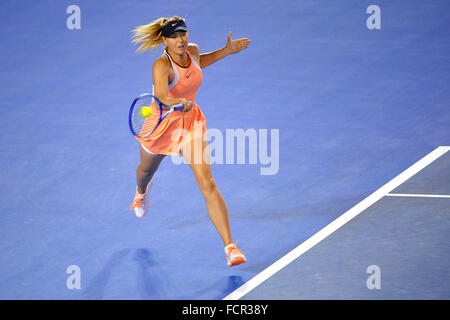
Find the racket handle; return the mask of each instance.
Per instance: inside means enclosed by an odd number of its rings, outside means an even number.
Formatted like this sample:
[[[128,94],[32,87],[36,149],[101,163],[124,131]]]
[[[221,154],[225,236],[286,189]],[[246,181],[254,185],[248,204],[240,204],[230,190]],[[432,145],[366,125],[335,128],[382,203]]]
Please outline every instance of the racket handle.
[[[178,104],[171,107],[171,109],[173,109],[175,111],[183,110],[184,108],[184,104]]]

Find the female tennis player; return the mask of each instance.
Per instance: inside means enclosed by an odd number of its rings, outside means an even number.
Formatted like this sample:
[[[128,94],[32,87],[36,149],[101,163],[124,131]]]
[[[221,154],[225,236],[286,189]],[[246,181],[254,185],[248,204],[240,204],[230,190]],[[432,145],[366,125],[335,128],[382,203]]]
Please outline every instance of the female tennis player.
[[[227,206],[213,178],[210,165],[210,153],[207,140],[203,138],[206,133],[206,119],[200,108],[195,102],[195,98],[202,81],[202,69],[231,54],[237,53],[247,48],[250,42],[247,38],[234,40],[229,32],[225,47],[215,51],[201,54],[198,45],[188,42],[189,34],[184,18],[175,16],[168,18],[160,18],[147,25],[140,26],[134,29],[133,43],[142,43],[137,51],[144,52],[148,50],[152,51],[163,43],[165,47],[163,54],[153,63],[153,95],[169,106],[184,104],[184,109],[170,114],[148,138],[135,137],[140,143],[140,162],[137,168],[137,190],[130,209],[135,211],[136,217],[143,218],[149,209],[149,191],[153,183],[153,175],[166,155],[181,154],[186,162],[191,168],[200,189],[205,199],[209,216],[221,237],[224,243],[227,262],[227,266],[234,266],[246,262],[246,258],[242,251],[238,249],[232,241]],[[200,151],[195,149],[199,144],[201,157],[196,156]]]

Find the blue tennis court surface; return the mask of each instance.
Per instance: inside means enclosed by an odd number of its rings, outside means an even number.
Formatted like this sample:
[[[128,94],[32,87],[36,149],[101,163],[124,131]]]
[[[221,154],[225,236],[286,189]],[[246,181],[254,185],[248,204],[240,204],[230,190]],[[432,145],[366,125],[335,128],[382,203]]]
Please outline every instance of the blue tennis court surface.
[[[3,57],[0,61],[0,147],[0,299],[222,299],[229,296],[399,174],[441,146],[450,146],[450,90],[449,2],[436,0],[362,1],[358,0],[252,1],[129,1],[5,1],[0,2],[0,36]],[[450,195],[449,156],[446,152],[361,213],[246,294],[243,299],[362,298],[450,298],[448,275],[449,198],[422,195]],[[189,166],[167,157],[156,172],[149,215],[139,220],[128,209],[136,190],[135,170],[139,160],[138,145],[130,134],[127,121],[129,105],[140,93],[152,91],[152,63],[161,53],[161,47],[152,54],[139,55],[130,40],[132,29],[162,16],[185,16],[191,39],[204,53],[224,47],[229,30],[234,38],[249,37],[250,47],[205,69],[197,101],[207,119],[208,132],[215,162],[212,166],[214,177],[228,207],[233,238],[247,255],[248,263],[232,268],[227,267],[222,242],[208,216],[203,199]],[[381,272],[381,289],[367,289],[367,266],[378,265]],[[369,5],[378,5],[381,17],[381,29],[368,29]],[[76,4],[80,11],[80,29],[68,29],[73,11],[67,9]],[[238,139],[226,134],[244,132],[244,151],[238,147]],[[77,273],[80,287],[71,287],[71,277]]]
[[[450,266],[448,240],[450,232],[450,223],[448,216],[450,209],[450,182],[446,174],[450,169],[450,152],[447,151],[444,155],[368,208],[307,252],[246,295],[242,299],[424,299],[448,299],[450,293],[448,271]],[[372,285],[375,280],[370,278],[373,273],[372,268],[377,268],[378,279],[377,286]],[[424,184],[429,185],[428,191],[435,190],[440,194],[423,193],[419,194],[414,192],[425,191]],[[395,192],[408,189],[409,193],[401,194]],[[436,177],[436,172],[443,174],[445,179]]]

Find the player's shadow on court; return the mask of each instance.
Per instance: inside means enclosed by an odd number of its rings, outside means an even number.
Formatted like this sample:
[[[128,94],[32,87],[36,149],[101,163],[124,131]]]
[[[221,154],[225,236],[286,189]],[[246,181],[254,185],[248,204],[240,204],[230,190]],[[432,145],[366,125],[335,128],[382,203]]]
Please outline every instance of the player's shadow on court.
[[[226,287],[224,291],[222,292],[221,296],[216,298],[217,299],[222,299],[227,295],[235,290],[244,284],[244,282],[241,276],[232,275],[234,276],[228,276]]]
[[[157,263],[154,259],[150,250],[143,248],[141,248],[136,250],[134,257],[138,264],[139,269],[137,282],[138,284],[138,289],[143,299],[163,299],[163,289],[157,274],[154,269]]]
[[[138,274],[137,283],[138,289],[143,299],[164,299],[163,293],[162,284],[154,269],[157,263],[152,257],[152,254],[150,250],[143,248],[136,249],[133,259],[138,263]],[[131,251],[131,249],[123,249],[111,255],[106,264],[87,286],[83,293],[82,292],[83,299],[96,300],[102,300],[104,295],[106,286],[110,280],[113,270],[119,266],[119,265]]]
[[[210,297],[214,293],[213,300],[221,300],[229,294],[244,284],[244,282],[241,276],[234,275],[226,277],[222,280],[217,281],[210,286],[204,288],[200,290],[193,292],[191,296],[185,299],[195,299],[204,297]],[[205,298],[210,299],[212,298]]]
[[[87,287],[83,293],[83,298],[86,299],[99,300],[103,298],[104,294],[105,288],[111,276],[112,271],[129,253],[132,249],[123,249],[111,255],[104,267],[102,269],[93,279],[87,286]]]

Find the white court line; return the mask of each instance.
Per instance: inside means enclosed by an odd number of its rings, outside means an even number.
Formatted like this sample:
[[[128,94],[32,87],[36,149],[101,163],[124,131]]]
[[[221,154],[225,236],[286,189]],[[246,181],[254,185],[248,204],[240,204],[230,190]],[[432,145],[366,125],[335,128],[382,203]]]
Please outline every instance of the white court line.
[[[450,195],[442,195],[424,194],[400,194],[388,193],[390,194],[386,194],[386,196],[395,197],[422,197],[439,198],[450,198]]]
[[[366,209],[413,176],[418,172],[430,164],[448,151],[450,150],[450,146],[440,146],[397,176],[382,187],[377,190],[359,203],[344,213],[336,219],[291,251],[248,281],[240,287],[225,297],[224,300],[235,300],[239,299],[273,275],[313,247]]]

